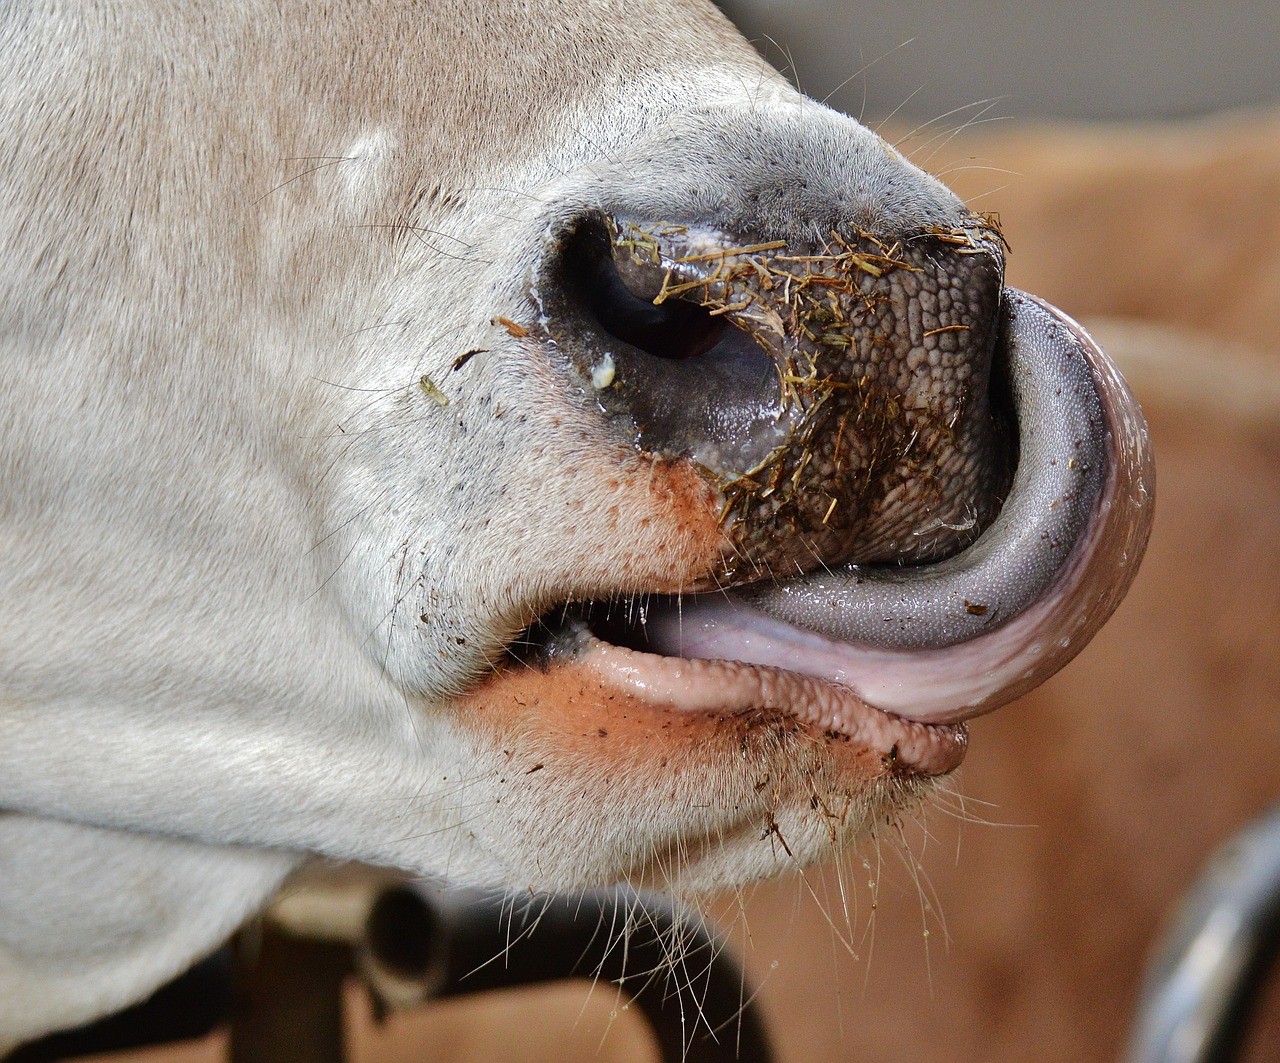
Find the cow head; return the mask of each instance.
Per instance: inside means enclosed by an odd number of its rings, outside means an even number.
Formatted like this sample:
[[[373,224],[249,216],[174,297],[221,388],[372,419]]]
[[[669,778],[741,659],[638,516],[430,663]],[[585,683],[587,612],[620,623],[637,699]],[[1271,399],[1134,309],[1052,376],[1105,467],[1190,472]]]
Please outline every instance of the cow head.
[[[338,241],[359,264],[358,298],[333,325],[346,336],[322,375],[341,387],[327,397],[328,439],[317,462],[327,588],[368,655],[430,729],[446,729],[480,779],[458,797],[457,830],[443,835],[451,869],[478,879],[563,888],[618,879],[705,886],[769,872],[826,853],[960,762],[966,740],[962,720],[1021,694],[1075,654],[1123,595],[1146,539],[1150,478],[1141,418],[1105,359],[1069,319],[1002,285],[1003,247],[997,230],[867,129],[794,93],[707,9],[616,12],[605,35],[592,17],[548,5],[500,33],[474,8],[465,40],[494,51],[468,63],[428,36],[418,58],[448,90],[388,97],[384,112],[305,152],[339,161],[273,196],[338,196],[351,219]],[[325,287],[352,281],[329,250],[316,256]],[[336,227],[327,217],[309,227],[331,248]]]
[[[84,825],[86,852],[148,836],[121,865],[174,881],[182,863],[153,853],[183,838],[229,864],[266,851],[363,859],[468,883],[557,890],[624,880],[692,889],[739,882],[827,854],[960,763],[967,718],[1027,690],[1078,650],[1123,595],[1146,541],[1151,483],[1142,420],[1120,381],[1077,325],[1003,283],[1000,233],[872,132],[794,92],[705,4],[440,2],[262,6],[244,0],[212,7],[92,4],[28,25],[9,19],[3,298],[10,406],[0,427],[5,458],[0,806],[17,811],[6,847],[42,855],[43,820]],[[275,864],[226,883],[223,930],[280,878]],[[135,989],[208,946],[210,938],[138,968]]]

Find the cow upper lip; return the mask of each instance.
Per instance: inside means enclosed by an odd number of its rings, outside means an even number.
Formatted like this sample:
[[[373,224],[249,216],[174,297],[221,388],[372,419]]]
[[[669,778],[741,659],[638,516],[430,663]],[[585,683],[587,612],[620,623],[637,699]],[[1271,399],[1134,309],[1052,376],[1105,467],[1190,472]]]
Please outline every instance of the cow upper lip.
[[[1015,377],[1035,372],[1038,381],[1016,380],[1022,455],[1013,489],[1000,516],[971,547],[942,563],[895,569],[848,566],[839,572],[760,582],[730,591],[670,598],[639,596],[564,608],[543,619],[537,649],[551,658],[581,654],[594,638],[635,651],[672,658],[731,661],[810,677],[846,690],[859,701],[893,714],[929,724],[952,724],[996,707],[1036,685],[1074,656],[1115,608],[1133,578],[1150,530],[1154,481],[1144,420],[1117,371],[1077,324],[1036,298],[1009,291],[1007,298],[1009,357],[1029,364],[1012,366]],[[1027,406],[1038,404],[1045,423],[1031,423]],[[1051,405],[1066,412],[1055,421],[1046,411]],[[1009,579],[1011,565],[1023,573]]]

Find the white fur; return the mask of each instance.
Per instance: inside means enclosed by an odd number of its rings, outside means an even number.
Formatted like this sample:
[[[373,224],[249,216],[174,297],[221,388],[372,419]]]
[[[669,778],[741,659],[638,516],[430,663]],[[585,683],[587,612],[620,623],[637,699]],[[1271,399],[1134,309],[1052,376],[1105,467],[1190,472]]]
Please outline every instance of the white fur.
[[[327,5],[324,12],[250,1],[46,2],[0,10],[0,322],[5,394],[0,439],[0,793],[0,844],[0,1045],[123,1006],[216,945],[309,853],[379,862],[472,884],[565,888],[635,876],[711,885],[765,872],[786,862],[760,834],[749,771],[729,756],[713,777],[667,781],[644,749],[527,774],[544,751],[537,726],[498,728],[458,707],[530,617],[563,598],[641,590],[692,565],[649,469],[570,399],[535,347],[494,320],[531,320],[525,293],[550,228],[585,204],[625,203],[656,216],[748,217],[742,149],[781,143],[808,185],[782,181],[773,211],[819,229],[833,203],[918,223],[955,202],[868,132],[790,91],[707,6],[535,2],[518,18],[503,2]],[[799,799],[777,811],[798,858],[822,851],[828,836]],[[444,406],[418,386],[424,375],[448,398]]]

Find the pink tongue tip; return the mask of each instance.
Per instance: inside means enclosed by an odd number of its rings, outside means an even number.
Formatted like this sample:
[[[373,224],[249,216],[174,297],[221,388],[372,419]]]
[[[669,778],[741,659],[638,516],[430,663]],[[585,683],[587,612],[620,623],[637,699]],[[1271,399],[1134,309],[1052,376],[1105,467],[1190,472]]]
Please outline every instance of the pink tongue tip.
[[[755,609],[722,596],[686,597],[680,605],[650,611],[645,629],[651,651],[668,656],[707,660],[725,660],[776,668],[823,680],[851,689],[860,699],[882,710],[924,722],[957,722],[986,710],[1002,684],[1001,674],[985,665],[980,649],[949,646],[941,650],[889,650],[839,641],[772,618]]]

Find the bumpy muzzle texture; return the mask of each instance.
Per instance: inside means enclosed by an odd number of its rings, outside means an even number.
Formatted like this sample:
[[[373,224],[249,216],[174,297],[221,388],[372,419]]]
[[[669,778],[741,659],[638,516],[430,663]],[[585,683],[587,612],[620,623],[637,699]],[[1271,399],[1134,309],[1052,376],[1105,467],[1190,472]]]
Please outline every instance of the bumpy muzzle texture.
[[[625,363],[606,407],[624,405],[635,418],[638,444],[651,451],[683,445],[714,479],[723,495],[722,520],[732,545],[720,577],[733,582],[785,575],[848,562],[919,561],[947,555],[971,541],[997,512],[1017,454],[991,395],[1003,259],[1000,237],[988,222],[976,217],[965,227],[925,232],[891,244],[864,232],[830,233],[825,240],[803,248],[780,240],[751,243],[687,226],[609,219],[614,265],[627,291],[660,307],[673,301],[691,302],[745,334],[769,357],[776,373],[776,401],[759,409],[755,424],[720,441],[672,438],[671,419],[653,408],[654,386],[641,372],[627,378]],[[690,391],[684,401],[696,410],[700,398]]]

